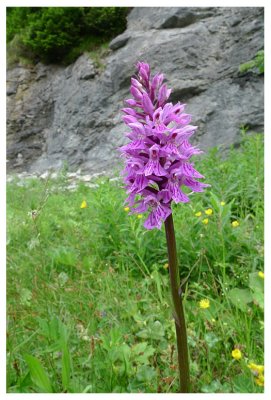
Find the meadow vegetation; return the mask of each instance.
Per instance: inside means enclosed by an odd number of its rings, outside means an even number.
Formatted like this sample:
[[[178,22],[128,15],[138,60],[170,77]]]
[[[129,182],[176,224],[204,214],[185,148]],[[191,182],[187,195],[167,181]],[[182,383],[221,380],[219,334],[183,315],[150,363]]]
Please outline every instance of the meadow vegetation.
[[[7,392],[80,392],[88,393],[111,392],[176,392],[178,388],[178,372],[174,321],[172,317],[165,235],[164,229],[147,231],[143,227],[144,216],[131,215],[123,203],[126,196],[117,173],[115,180],[104,177],[94,180],[92,188],[81,182],[75,191],[67,190],[67,175],[63,170],[57,179],[30,179],[23,182],[15,178],[7,187]],[[264,376],[263,311],[263,213],[263,136],[259,134],[248,135],[244,133],[240,148],[231,148],[227,155],[215,148],[195,163],[211,185],[203,194],[192,194],[190,203],[176,206],[173,211],[181,278],[184,288],[184,301],[188,334],[192,388],[193,392],[215,393],[227,392],[262,393]]]

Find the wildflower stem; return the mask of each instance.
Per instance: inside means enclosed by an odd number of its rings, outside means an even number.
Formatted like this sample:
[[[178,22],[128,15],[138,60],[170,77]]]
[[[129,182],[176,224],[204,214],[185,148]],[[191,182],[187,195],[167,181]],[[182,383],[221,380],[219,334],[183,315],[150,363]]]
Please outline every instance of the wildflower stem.
[[[180,282],[179,271],[177,261],[176,242],[172,214],[170,214],[165,221],[165,227],[167,243],[169,264],[169,271],[174,311],[175,326],[176,330],[177,342],[178,358],[179,368],[180,390],[181,393],[188,393],[190,388],[189,367],[187,337],[184,313],[181,295],[179,291],[180,287]]]

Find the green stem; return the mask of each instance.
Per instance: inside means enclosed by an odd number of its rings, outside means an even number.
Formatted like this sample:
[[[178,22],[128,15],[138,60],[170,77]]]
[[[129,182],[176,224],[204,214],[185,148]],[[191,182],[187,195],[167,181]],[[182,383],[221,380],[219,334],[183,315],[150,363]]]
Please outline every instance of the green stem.
[[[178,358],[179,368],[180,390],[181,393],[189,393],[190,386],[188,353],[187,338],[186,328],[181,294],[180,289],[180,280],[177,259],[176,244],[172,214],[165,220],[165,227],[167,243],[169,264],[169,271],[173,303],[174,307],[174,314],[177,342]]]

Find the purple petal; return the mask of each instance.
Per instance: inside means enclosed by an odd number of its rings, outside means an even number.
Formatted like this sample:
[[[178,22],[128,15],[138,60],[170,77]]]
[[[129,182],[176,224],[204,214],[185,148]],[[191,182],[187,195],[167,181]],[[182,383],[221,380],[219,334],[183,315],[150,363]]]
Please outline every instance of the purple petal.
[[[166,155],[173,154],[179,154],[178,148],[172,143],[167,143],[166,145],[161,148],[161,153],[165,153]]]
[[[144,111],[150,115],[152,116],[154,111],[154,108],[152,103],[149,97],[146,93],[143,93],[142,103]]]
[[[185,108],[186,104],[180,104],[180,102],[177,103],[177,104],[172,107],[172,113],[176,114],[176,115],[183,112]]]
[[[142,94],[138,89],[133,86],[131,86],[130,91],[134,98],[137,100],[141,101],[142,99]]]
[[[147,218],[144,223],[144,227],[149,230],[156,228],[161,229],[162,223],[162,221],[157,220],[156,214],[152,211]]]
[[[129,115],[136,116],[137,114],[135,110],[131,108],[123,108],[122,111]]]
[[[133,78],[131,78],[131,82],[133,87],[141,92],[144,90],[142,85],[137,79]]]
[[[176,120],[178,124],[180,124],[185,125],[190,123],[192,118],[191,119],[191,115],[187,114],[181,114],[181,116],[179,116]]]
[[[154,170],[154,166],[155,162],[151,160],[149,160],[149,161],[146,165],[144,169],[144,172],[145,176],[151,175],[152,174]]]
[[[147,211],[148,209],[148,205],[142,200],[138,203],[140,203],[138,207],[134,208],[130,211],[133,211],[137,213],[143,213]]]
[[[158,95],[158,102],[160,106],[163,105],[163,104],[167,98],[166,96],[167,94],[167,85],[165,84],[163,84],[159,90]]]
[[[174,189],[172,193],[172,198],[176,204],[180,202],[185,203],[190,201],[189,197],[183,192],[181,190],[177,185],[174,185]]]
[[[168,89],[166,95],[166,99],[168,99],[169,98],[172,91],[172,89]]]
[[[150,72],[150,68],[148,64],[143,62],[138,62],[137,65],[139,75],[142,77],[145,82],[145,84],[147,84],[149,80]]]
[[[144,135],[145,133],[144,127],[141,123],[137,122],[133,122],[128,124],[131,129],[132,127],[133,131],[134,131],[138,134]]]
[[[200,178],[204,178],[204,176],[197,171],[197,170],[192,167],[192,165],[188,163],[184,163],[182,166],[182,173],[187,176],[190,177]]]
[[[211,185],[206,184],[196,181],[191,178],[186,177],[183,181],[184,185],[185,185],[191,189],[195,192],[202,192],[204,187],[208,187]]]
[[[136,117],[130,115],[126,115],[122,117],[122,119],[127,125],[134,122],[138,122],[137,121]]]
[[[171,194],[169,190],[165,189],[161,190],[158,194],[158,196],[159,200],[163,200],[163,203],[169,203],[171,200]]]
[[[144,174],[147,176],[154,174],[158,176],[165,176],[168,174],[166,170],[160,165],[159,160],[159,159],[155,160],[149,160],[144,169]]]
[[[134,182],[129,191],[133,192],[134,190],[137,193],[141,191],[146,187],[148,186],[149,182],[149,181],[145,176],[144,174],[138,174]]]
[[[168,175],[168,173],[161,165],[158,159],[157,161],[155,161],[154,169],[153,170],[154,174],[158,176],[164,176]]]
[[[124,101],[130,106],[137,106],[138,104],[136,100],[132,99],[128,99]]]
[[[160,89],[158,95],[158,102],[159,106],[163,106],[165,102],[169,97],[171,93],[171,89],[167,89],[167,88],[166,84],[163,84]]]
[[[161,203],[160,204],[155,210],[157,218],[161,219],[163,222],[172,212],[171,207],[168,205]]]
[[[146,146],[144,142],[144,140],[140,139],[139,140],[135,140],[128,144],[120,147],[120,150],[126,152],[127,150],[144,149],[146,148]]]

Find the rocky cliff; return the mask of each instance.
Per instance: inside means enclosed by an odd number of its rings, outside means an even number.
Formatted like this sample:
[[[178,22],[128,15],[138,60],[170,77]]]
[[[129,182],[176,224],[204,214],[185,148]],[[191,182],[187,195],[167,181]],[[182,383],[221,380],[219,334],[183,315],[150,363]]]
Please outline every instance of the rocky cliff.
[[[124,99],[129,97],[129,83],[137,60],[148,62],[154,72],[163,72],[173,90],[170,100],[188,103],[186,111],[193,115],[193,124],[200,126],[194,139],[203,148],[216,145],[238,143],[240,139],[240,125],[247,125],[251,131],[263,131],[263,77],[252,73],[240,74],[238,70],[239,65],[253,58],[258,50],[263,49],[263,8],[135,8],[129,13],[127,30],[111,42],[110,51],[104,60],[104,70],[98,70],[87,54],[82,55],[75,63],[67,67],[37,64],[31,67],[18,66],[7,71],[7,168],[9,172],[18,171],[40,172],[50,169],[60,169],[65,162],[71,170],[79,167],[91,173],[110,169],[118,160],[116,148],[124,142],[124,125],[121,121],[121,109]]]

